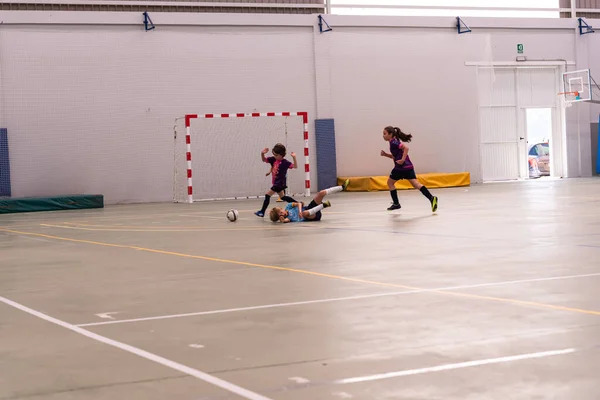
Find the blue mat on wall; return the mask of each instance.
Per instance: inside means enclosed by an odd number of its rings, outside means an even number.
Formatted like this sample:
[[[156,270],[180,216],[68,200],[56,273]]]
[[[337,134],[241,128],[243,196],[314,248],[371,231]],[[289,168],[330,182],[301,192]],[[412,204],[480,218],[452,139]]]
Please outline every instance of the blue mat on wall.
[[[20,198],[0,199],[0,214],[11,213],[38,212],[47,211],[85,209],[100,208],[104,208],[104,199],[103,195],[74,194],[76,195],[62,195],[50,197],[34,197]]]
[[[596,173],[600,175],[600,115],[599,115],[598,134],[598,144],[597,149],[596,168]]]
[[[0,128],[0,196],[5,197],[11,196],[10,166],[9,157],[7,130],[6,128]]]
[[[316,146],[317,170],[318,190],[322,190],[337,185],[336,149],[335,140],[335,132],[334,119],[315,119]]]

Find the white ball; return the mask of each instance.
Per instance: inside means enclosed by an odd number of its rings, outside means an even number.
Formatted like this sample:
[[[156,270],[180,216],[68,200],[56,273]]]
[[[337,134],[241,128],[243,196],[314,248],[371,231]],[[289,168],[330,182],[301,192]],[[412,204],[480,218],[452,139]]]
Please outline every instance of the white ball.
[[[234,209],[232,209],[227,212],[227,217],[229,221],[234,222],[238,219],[238,215],[239,215],[238,211]]]

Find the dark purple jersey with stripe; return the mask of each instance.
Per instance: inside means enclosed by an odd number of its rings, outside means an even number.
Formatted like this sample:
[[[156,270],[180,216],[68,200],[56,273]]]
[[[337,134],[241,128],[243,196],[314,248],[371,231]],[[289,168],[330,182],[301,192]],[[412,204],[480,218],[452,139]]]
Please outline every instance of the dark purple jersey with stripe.
[[[404,146],[400,140],[393,138],[390,142],[390,151],[393,156],[395,161],[402,159],[405,150]],[[403,164],[402,165],[395,163],[394,169],[401,170],[408,170],[415,169],[411,161],[409,156],[407,155]]]
[[[287,186],[287,173],[288,169],[294,168],[293,164],[289,160],[285,159],[280,160],[276,160],[273,156],[266,158],[265,162],[271,164],[272,180],[272,186],[283,187]]]

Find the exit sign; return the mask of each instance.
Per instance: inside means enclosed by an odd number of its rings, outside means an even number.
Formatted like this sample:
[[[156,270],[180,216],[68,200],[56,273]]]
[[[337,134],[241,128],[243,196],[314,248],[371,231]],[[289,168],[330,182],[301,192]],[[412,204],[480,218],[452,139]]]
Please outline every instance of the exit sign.
[[[517,44],[517,50],[518,54],[523,54],[524,48],[523,44]]]

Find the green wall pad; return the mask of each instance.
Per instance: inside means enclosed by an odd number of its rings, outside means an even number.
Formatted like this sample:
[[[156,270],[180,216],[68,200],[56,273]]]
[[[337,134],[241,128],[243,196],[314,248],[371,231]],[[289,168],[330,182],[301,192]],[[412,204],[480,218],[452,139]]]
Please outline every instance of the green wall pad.
[[[0,214],[11,213],[34,212],[61,210],[100,208],[104,208],[104,202],[103,195],[63,195],[65,196],[45,197],[13,198],[4,199],[0,198]]]

